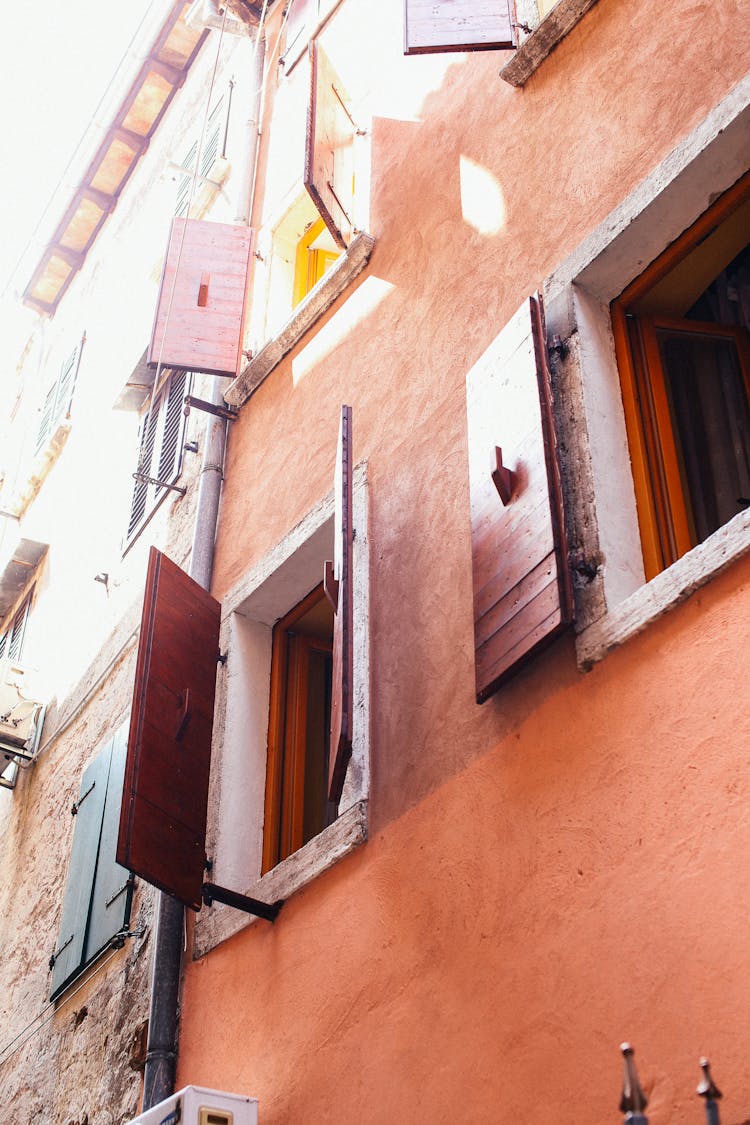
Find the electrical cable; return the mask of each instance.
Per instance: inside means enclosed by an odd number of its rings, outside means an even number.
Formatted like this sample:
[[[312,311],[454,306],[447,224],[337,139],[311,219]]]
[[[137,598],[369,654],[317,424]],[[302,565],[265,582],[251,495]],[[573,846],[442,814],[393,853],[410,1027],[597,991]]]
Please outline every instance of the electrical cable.
[[[83,970],[81,976],[86,975],[86,979],[75,989],[67,994],[62,1001],[49,1001],[38,1015],[32,1020],[4,1047],[0,1051],[0,1067],[17,1051],[34,1037],[41,1029],[109,964],[120,950],[121,946],[117,946],[107,958],[99,964],[93,972],[88,973],[88,968]],[[143,936],[144,930],[140,930],[118,935],[111,939],[111,943],[125,937],[138,937]],[[45,1019],[41,1018],[47,1014],[50,1008],[55,1009]]]

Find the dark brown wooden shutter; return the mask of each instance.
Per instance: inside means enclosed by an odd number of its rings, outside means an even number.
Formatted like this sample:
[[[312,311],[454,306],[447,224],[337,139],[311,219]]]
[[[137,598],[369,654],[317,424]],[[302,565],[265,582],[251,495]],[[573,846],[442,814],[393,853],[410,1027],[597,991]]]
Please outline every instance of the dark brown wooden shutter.
[[[356,130],[348,96],[330,61],[319,43],[315,40],[310,46],[311,72],[311,91],[308,112],[305,170],[305,186],[333,238],[343,249],[352,241],[354,230],[353,224],[354,172],[353,149]]]
[[[152,547],[149,559],[137,662],[116,861],[196,910],[200,907],[205,860],[205,840],[212,728],[221,605],[168,558]]]
[[[329,800],[337,805],[340,800],[352,747],[353,703],[353,586],[352,563],[353,530],[352,509],[352,411],[350,406],[342,406],[337,452],[335,478],[335,503],[334,560],[324,565],[324,589],[334,608],[331,721],[329,760]]]
[[[510,48],[515,46],[515,40],[512,5],[508,0],[405,0],[405,54]]]
[[[242,356],[248,266],[253,236],[252,229],[244,226],[175,218],[172,224],[148,358],[149,364],[230,376],[239,374]]]
[[[468,441],[471,508],[476,680],[477,702],[484,702],[514,671],[567,626],[573,619],[572,587],[568,565],[561,483],[552,413],[552,397],[541,296],[528,300],[467,376]],[[502,464],[513,476],[497,472],[499,450]],[[511,495],[504,504],[498,491],[507,487]]]

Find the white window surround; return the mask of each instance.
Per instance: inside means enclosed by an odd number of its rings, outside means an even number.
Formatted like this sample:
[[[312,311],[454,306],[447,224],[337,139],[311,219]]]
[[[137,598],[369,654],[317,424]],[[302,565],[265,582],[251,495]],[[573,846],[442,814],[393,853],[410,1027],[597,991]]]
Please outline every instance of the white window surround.
[[[750,76],[746,77],[547,278],[544,287],[548,337],[559,336],[569,349],[566,358],[555,363],[557,409],[573,552],[598,567],[594,580],[581,577],[576,589],[579,666],[586,671],[612,649],[638,633],[750,549],[750,511],[741,513],[647,584],[644,577],[634,493],[609,308],[611,301],[750,167]]]
[[[531,29],[531,33],[519,42],[519,46],[510,59],[500,71],[501,78],[515,86],[522,87],[562,39],[570,32],[597,0],[559,0],[543,19],[539,21],[537,0],[516,0],[516,17],[520,25],[526,23]]]
[[[367,840],[370,778],[370,730],[368,605],[369,575],[367,465],[363,462],[353,472],[354,691],[353,748],[337,820],[261,878],[261,868],[268,726],[272,628],[275,622],[322,580],[324,560],[333,556],[334,495],[330,493],[254,567],[223,598],[220,649],[229,656],[217,679],[207,851],[213,862],[210,881],[267,902],[285,899]],[[257,919],[217,903],[197,916],[194,934],[194,957],[201,956]]]
[[[362,231],[354,239],[348,248],[300,303],[296,307],[289,318],[277,334],[268,340],[225,391],[224,398],[230,406],[241,407],[284,357],[298,344],[305,334],[333,304],[362,270],[366,267],[375,244],[374,238]]]

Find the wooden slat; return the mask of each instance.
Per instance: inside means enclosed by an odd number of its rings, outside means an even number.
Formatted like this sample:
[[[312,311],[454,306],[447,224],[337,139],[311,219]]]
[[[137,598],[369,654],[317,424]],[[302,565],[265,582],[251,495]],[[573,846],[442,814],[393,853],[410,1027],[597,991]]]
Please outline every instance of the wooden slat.
[[[329,801],[336,805],[340,800],[352,747],[353,707],[353,586],[352,563],[353,531],[352,506],[352,408],[342,405],[336,461],[335,482],[335,531],[333,577],[337,585],[337,603],[334,607],[331,721],[329,760]]]
[[[552,413],[551,380],[547,359],[541,298],[530,298],[467,376],[467,399],[474,603],[476,689],[478,702],[483,702],[525,661],[573,621],[572,587],[568,568],[561,486]],[[504,462],[516,476],[509,503],[503,507],[491,477],[492,455],[496,446],[502,447]]]
[[[118,862],[195,909],[200,908],[205,859],[205,840],[212,727],[218,645],[220,604],[154,547],[150,553],[137,662],[117,856]]]
[[[405,54],[508,48],[515,46],[512,6],[507,0],[405,0]]]
[[[350,100],[339,77],[318,41],[313,41],[310,46],[311,72],[311,89],[307,128],[304,184],[308,192],[336,243],[344,249],[349,245],[354,234],[353,221],[354,175],[353,146],[356,129],[354,124]]]
[[[252,242],[252,230],[246,227],[177,218],[173,220],[148,359],[149,363],[216,374],[236,376],[241,366],[247,272]],[[200,288],[209,274],[207,291]]]

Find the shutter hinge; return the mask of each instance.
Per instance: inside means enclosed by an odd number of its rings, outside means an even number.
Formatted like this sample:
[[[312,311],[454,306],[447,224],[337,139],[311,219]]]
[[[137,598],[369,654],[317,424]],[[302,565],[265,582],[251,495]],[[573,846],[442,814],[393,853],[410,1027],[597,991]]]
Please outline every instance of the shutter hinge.
[[[105,902],[105,908],[107,908],[113,904],[125,891],[134,886],[134,875],[131,873],[125,883]]]
[[[599,563],[595,557],[587,557],[583,551],[570,552],[569,559],[569,564],[572,571],[587,584],[591,583],[596,578],[599,568]]]
[[[78,801],[73,803],[71,807],[71,815],[76,816],[81,806],[85,800],[93,790],[95,787],[96,783],[95,780],[81,797],[80,797]]]
[[[50,957],[49,962],[49,967],[50,971],[53,969],[56,962],[60,955],[73,940],[75,934],[71,934],[67,940],[60,946],[56,950]]]
[[[217,654],[217,662],[223,666],[226,665],[228,657],[228,653],[219,651]]]
[[[564,360],[567,356],[569,352],[569,346],[567,342],[563,340],[559,334],[554,334],[548,346],[549,353],[560,359]]]

